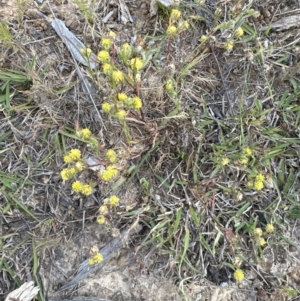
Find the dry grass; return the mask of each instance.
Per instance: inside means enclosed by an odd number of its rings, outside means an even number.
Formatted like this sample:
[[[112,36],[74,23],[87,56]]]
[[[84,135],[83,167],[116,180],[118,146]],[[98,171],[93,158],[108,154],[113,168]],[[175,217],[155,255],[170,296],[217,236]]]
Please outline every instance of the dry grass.
[[[78,66],[50,26],[31,6],[23,12],[33,18],[27,25],[0,22],[0,102],[1,106],[0,153],[1,160],[0,185],[0,271],[5,281],[0,281],[2,296],[31,278],[41,287],[38,299],[44,301],[47,292],[42,288],[37,266],[47,257],[47,250],[53,248],[64,241],[63,237],[86,228],[100,227],[105,233],[105,242],[117,232],[138,223],[143,225],[142,235],[133,242],[137,248],[148,252],[143,263],[149,270],[158,271],[176,281],[184,299],[194,298],[187,288],[196,280],[205,279],[216,285],[223,285],[235,282],[233,274],[238,267],[245,271],[245,280],[238,285],[241,289],[254,291],[249,282],[255,278],[260,283],[258,298],[296,300],[299,279],[287,269],[279,275],[265,265],[276,266],[277,256],[289,259],[297,253],[288,251],[297,239],[295,218],[299,218],[299,144],[300,108],[298,31],[287,29],[283,35],[272,31],[259,31],[259,23],[265,21],[255,17],[255,11],[272,5],[216,2],[214,7],[182,1],[180,8],[183,19],[189,20],[189,29],[171,38],[165,34],[170,13],[167,9],[160,10],[156,22],[145,17],[141,9],[137,14],[137,23],[133,30],[117,21],[108,23],[119,27],[112,52],[115,63],[121,66],[118,51],[123,43],[132,41],[147,61],[143,69],[141,85],[124,83],[122,90],[140,94],[143,104],[141,111],[130,111],[124,123],[101,111],[101,103],[109,101],[114,92],[103,73]],[[102,183],[91,169],[85,170],[80,177],[94,184],[93,194],[87,197],[76,195],[68,184],[61,181],[60,172],[64,165],[63,156],[71,148],[79,148],[83,154],[103,162],[100,150],[112,148],[118,153],[119,178],[112,184]],[[64,16],[67,24],[94,53],[98,53],[100,39],[106,32],[102,19],[112,9],[107,2],[89,6],[81,0],[66,8],[61,7],[60,17]],[[106,226],[96,225],[97,210],[112,193],[121,197],[120,205],[109,213]],[[92,131],[99,153],[94,151],[76,135],[76,129],[88,127]],[[274,224],[275,232],[262,234],[267,244],[260,246],[255,232],[256,228],[265,229],[267,224]],[[249,181],[254,184],[259,173],[264,175],[263,189],[259,190],[249,186]],[[87,246],[82,244],[76,264],[82,263],[87,256]],[[171,94],[166,91],[166,82],[171,79],[175,88]],[[225,51],[227,40],[234,40],[233,51]],[[236,38],[234,34],[238,27],[243,27],[244,35]],[[83,78],[92,88],[89,94],[83,87]],[[237,298],[243,300],[250,296],[241,291]],[[273,17],[280,17],[280,11],[274,10]],[[295,269],[299,265],[296,259],[291,265]],[[200,42],[203,34],[209,38]],[[252,154],[245,155],[248,147]],[[78,67],[83,75],[78,77]],[[288,9],[292,15],[294,7]],[[45,3],[44,10],[50,10]]]

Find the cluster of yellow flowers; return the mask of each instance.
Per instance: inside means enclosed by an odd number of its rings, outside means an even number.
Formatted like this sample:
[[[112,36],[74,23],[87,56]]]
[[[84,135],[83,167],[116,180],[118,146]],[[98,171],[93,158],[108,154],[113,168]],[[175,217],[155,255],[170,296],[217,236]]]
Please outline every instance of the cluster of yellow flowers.
[[[258,173],[255,177],[254,181],[248,181],[247,185],[249,188],[253,188],[258,191],[262,190],[264,187],[265,176],[261,173]]]
[[[234,37],[227,40],[224,45],[225,50],[229,52],[233,49],[234,45],[235,38],[236,39],[242,37],[244,34],[244,29],[243,31],[242,27],[238,27],[234,32],[233,36]],[[204,43],[209,40],[209,37],[206,35],[202,35],[199,42]]]
[[[85,184],[77,180],[78,181],[73,182],[72,185],[72,190],[77,193],[81,193],[85,195],[89,195],[92,194],[93,189],[91,185],[87,184]]]
[[[85,169],[88,165],[85,160],[81,156],[81,151],[78,149],[71,149],[64,157],[64,162],[68,164],[68,167],[62,169],[60,173],[62,179],[65,181],[69,180],[75,177],[77,173],[78,173]],[[80,193],[87,196],[93,193],[93,186],[89,184],[86,184],[76,179],[71,185],[72,189],[75,193]],[[118,171],[116,167],[110,164],[104,171],[99,172],[98,176],[101,180],[108,181],[115,177],[117,175]],[[87,128],[76,131],[76,135],[83,139],[90,146],[94,143],[95,137],[92,137],[92,132]],[[113,149],[109,149],[105,151],[105,156],[110,163],[117,163],[117,154]]]
[[[110,36],[105,38],[101,42],[101,46],[103,49],[99,51],[98,56],[98,60],[102,63],[102,67],[103,73],[107,76],[112,87],[116,92],[115,96],[112,96],[113,100],[112,102],[103,102],[102,107],[103,112],[107,113],[121,121],[124,120],[127,114],[128,110],[136,110],[141,109],[142,105],[142,100],[136,95],[129,96],[122,92],[118,92],[121,90],[118,85],[124,83],[126,76],[131,80],[136,81],[140,81],[141,75],[141,71],[144,66],[143,58],[135,55],[135,49],[127,43],[125,43],[122,45],[118,54],[124,66],[127,67],[128,75],[125,75],[122,71],[117,68],[116,65],[110,56],[110,49],[113,44],[113,37]]]
[[[266,243],[266,241],[263,236],[271,233],[275,231],[273,224],[270,224],[270,223],[266,225],[265,230],[265,234],[261,228],[255,228],[253,234],[254,232],[254,237],[256,241],[259,246],[264,246]]]
[[[224,46],[225,50],[229,52],[233,49],[234,45],[234,39],[230,39],[226,41]],[[239,38],[243,36],[244,34],[244,29],[243,31],[242,27],[238,27],[235,31],[233,37],[235,38]]]
[[[105,181],[109,181],[115,177],[117,176],[118,172],[117,168],[113,165],[109,165],[105,170],[101,170],[98,174],[99,178]]]
[[[75,176],[78,172],[82,171],[85,166],[85,162],[81,158],[81,151],[78,149],[71,149],[64,157],[64,162],[68,164],[73,164],[73,167],[63,168],[60,174],[62,179],[65,180],[69,180]],[[88,184],[85,184],[77,180],[72,183],[72,190],[76,193],[81,193],[86,196],[92,194],[93,190],[92,186]],[[85,135],[89,133],[88,132],[84,130],[83,132]]]
[[[186,21],[181,20],[181,13],[180,11],[176,9],[172,9],[169,19],[169,25],[166,31],[166,34],[170,36],[177,34],[189,28],[189,23]]]
[[[104,204],[100,206],[99,210],[99,214],[97,217],[97,223],[100,224],[104,224],[106,221],[105,215],[110,211],[108,210],[115,206],[119,203],[119,199],[117,196],[113,195],[109,198],[104,200]]]

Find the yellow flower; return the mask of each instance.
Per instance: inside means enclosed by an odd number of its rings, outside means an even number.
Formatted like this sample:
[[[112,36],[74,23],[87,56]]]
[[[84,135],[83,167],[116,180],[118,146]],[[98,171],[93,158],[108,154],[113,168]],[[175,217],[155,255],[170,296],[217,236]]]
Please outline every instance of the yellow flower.
[[[233,49],[234,43],[233,41],[229,40],[225,43],[225,47],[226,51],[231,51]]]
[[[124,76],[122,72],[119,70],[115,71],[113,71],[111,77],[113,82],[118,83],[123,81],[124,80]]]
[[[134,58],[130,60],[131,69],[134,70],[138,70],[142,69],[143,65],[143,62],[141,58]]]
[[[116,117],[120,120],[124,120],[124,118],[125,118],[127,114],[125,110],[120,110],[116,113]]]
[[[173,21],[175,21],[179,19],[181,15],[181,12],[180,11],[176,9],[172,9],[170,17]]]
[[[244,149],[243,152],[247,155],[251,156],[253,154],[253,150],[248,147]]]
[[[105,62],[109,61],[110,55],[109,57],[109,52],[105,50],[101,50],[100,52],[99,50],[98,56],[98,60],[101,62]]]
[[[108,181],[115,177],[116,176],[118,172],[116,168],[114,166],[110,165],[111,166],[108,166],[106,170],[100,173],[102,174],[100,174],[101,178],[105,181]]]
[[[92,194],[93,190],[92,186],[88,184],[85,185],[84,184],[81,190],[82,194],[86,195],[87,196],[91,194]]]
[[[83,185],[80,181],[76,181],[72,183],[72,190],[77,193],[81,192],[83,187]]]
[[[104,63],[102,67],[104,74],[110,74],[112,72],[113,68],[112,68],[111,64],[107,63]]]
[[[80,159],[81,155],[81,151],[78,149],[71,149],[68,154],[69,156],[72,160],[76,160]]]
[[[261,237],[257,239],[257,243],[261,246],[264,246],[266,243],[265,239]]]
[[[227,165],[229,162],[229,158],[225,157],[223,159],[222,157],[221,163],[223,166]]]
[[[107,50],[111,47],[112,43],[111,39],[107,38],[104,38],[101,42],[101,46],[106,50]]]
[[[185,29],[188,29],[189,28],[189,24],[188,21],[184,21],[183,26],[181,26]]]
[[[67,180],[70,179],[68,169],[66,168],[64,169],[60,172],[61,177],[63,180]]]
[[[246,164],[250,161],[249,160],[246,156],[242,156],[240,160],[240,163],[242,164]]]
[[[121,52],[122,52],[127,55],[129,55],[131,52],[131,47],[128,43],[124,43],[121,48]]]
[[[96,254],[90,258],[89,259],[88,261],[89,265],[94,265],[102,262],[103,261],[103,257],[101,253],[98,253]]]
[[[116,35],[113,31],[110,31],[108,35],[110,38],[114,39]]]
[[[243,270],[239,269],[236,269],[234,273],[234,279],[239,282],[241,282],[244,278],[245,275]]]
[[[176,33],[177,32],[177,28],[175,26],[171,25],[167,28],[166,34],[167,32],[167,35],[172,35]]]
[[[254,184],[253,181],[249,181],[248,180],[247,185],[248,188],[252,188]]]
[[[81,51],[79,52],[83,55],[81,56],[84,56],[88,58],[91,56],[92,52],[93,51],[89,48],[83,48],[79,50]]]
[[[133,105],[134,109],[140,109],[142,106],[142,102],[140,98],[136,96],[136,97],[133,98]]]
[[[274,232],[274,228],[273,224],[267,224],[265,228],[265,229],[267,233],[271,233]]]
[[[72,168],[69,168],[68,171],[70,175],[70,177],[72,177],[76,174],[76,170],[73,166]]]
[[[91,135],[92,134],[90,130],[91,129],[85,128],[81,130],[80,129],[80,133],[79,131],[81,137],[85,138],[83,139],[88,139]]]
[[[119,198],[116,196],[114,195],[110,197],[109,200],[109,204],[112,206],[114,206],[119,203]]]
[[[102,205],[101,207],[100,205],[99,212],[99,213],[104,214],[108,213],[108,209],[106,205]]]
[[[108,113],[111,109],[111,105],[108,103],[103,103],[102,106],[103,113],[104,112]]]
[[[71,163],[73,161],[71,157],[69,155],[65,155],[64,158],[64,162],[67,163]]]
[[[118,93],[118,100],[123,102],[127,100],[128,97],[127,96],[125,93]]]
[[[97,223],[100,224],[104,224],[106,221],[105,217],[103,215],[99,215],[97,218]]]
[[[78,161],[75,163],[75,167],[77,171],[82,171],[84,168],[84,163],[80,161]]]
[[[206,35],[202,35],[200,39],[201,42],[203,43],[207,41],[208,40],[208,36]]]
[[[263,235],[263,232],[261,228],[255,228],[254,230],[254,234],[259,237]]]
[[[172,92],[174,88],[173,87],[173,83],[171,79],[169,79],[166,83],[166,91],[168,92]]]
[[[116,162],[117,158],[117,156],[114,150],[110,149],[111,150],[107,150],[106,153],[106,157],[108,158],[111,163],[112,163]]]
[[[265,180],[265,176],[261,173],[259,173],[255,178],[256,181],[263,182]]]
[[[255,190],[259,190],[258,191],[263,189],[264,187],[264,183],[261,181],[255,181],[253,187],[254,185]]]
[[[244,32],[242,28],[240,27],[238,28],[237,28],[234,34],[235,37],[240,37],[244,35]]]

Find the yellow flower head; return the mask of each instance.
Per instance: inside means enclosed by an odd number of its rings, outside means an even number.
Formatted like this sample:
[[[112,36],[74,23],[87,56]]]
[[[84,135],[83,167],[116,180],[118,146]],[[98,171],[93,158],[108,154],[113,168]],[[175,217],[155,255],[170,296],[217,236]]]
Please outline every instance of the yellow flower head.
[[[173,35],[177,32],[177,28],[175,26],[171,25],[167,28],[166,34],[167,32],[167,35]]]
[[[128,43],[124,43],[121,48],[121,52],[126,55],[129,55],[131,52],[131,47]]]
[[[67,163],[71,163],[73,161],[71,157],[69,155],[65,155],[64,158],[64,162]]]
[[[201,42],[203,43],[207,41],[208,40],[208,36],[206,35],[202,35],[200,39]]]
[[[116,176],[118,172],[116,168],[113,166],[111,165],[107,167],[107,169],[100,173],[101,178],[105,181],[109,181],[110,180]]]
[[[103,215],[99,215],[97,218],[97,223],[100,224],[104,224],[106,221],[105,217]]]
[[[234,43],[232,40],[228,40],[225,44],[225,47],[226,51],[231,51],[233,49]]]
[[[134,58],[130,60],[131,69],[134,70],[138,70],[142,69],[143,65],[143,62],[141,58]]]
[[[117,71],[113,71],[111,77],[112,81],[116,83],[122,82],[124,80],[124,76],[122,72],[119,70],[115,70]]]
[[[106,156],[109,160],[111,163],[115,163],[117,159],[117,156],[114,150],[110,149],[106,151]]]
[[[260,246],[264,246],[266,243],[265,239],[261,237],[260,236],[257,240],[257,242]]]
[[[264,183],[261,181],[255,181],[253,185],[255,190],[258,190],[259,191],[263,189],[264,187]]]
[[[108,213],[108,207],[106,205],[102,205],[101,207],[100,205],[99,212],[99,213],[104,214]]]
[[[274,228],[273,224],[267,224],[265,228],[265,229],[267,233],[271,233],[274,232]]]
[[[116,196],[114,195],[110,197],[109,200],[109,204],[112,206],[114,206],[118,204],[119,202],[119,198]]]
[[[101,62],[105,62],[109,61],[110,58],[109,53],[109,52],[105,50],[101,50],[100,52],[99,50],[98,57],[97,55],[99,61]]]
[[[118,93],[118,100],[123,102],[127,100],[128,97],[127,96],[125,93]]]
[[[101,253],[98,253],[96,254],[90,258],[89,259],[88,261],[89,265],[94,265],[102,262],[103,261],[103,257]]]
[[[136,96],[136,97],[133,98],[133,105],[134,109],[140,109],[142,106],[142,102],[140,98]]]
[[[253,154],[253,150],[248,147],[244,149],[243,152],[244,153],[249,156],[251,156]]]
[[[92,134],[90,130],[91,129],[85,128],[83,130],[82,128],[79,132],[79,136],[85,138],[83,139],[88,139],[91,135]]]
[[[104,74],[109,74],[111,73],[113,69],[111,64],[107,63],[104,63],[102,67]]]
[[[110,38],[114,39],[116,35],[113,31],[110,31],[108,35]]]
[[[85,185],[84,184],[81,190],[81,193],[87,196],[91,194],[92,194],[93,190],[92,186],[88,184]]]
[[[78,149],[71,149],[68,154],[71,159],[75,161],[76,160],[80,159],[81,155],[81,151]]]
[[[176,9],[172,9],[170,17],[172,21],[175,21],[179,19],[181,15],[181,12],[180,11]]]
[[[222,157],[221,163],[223,166],[227,165],[229,162],[229,158],[225,157],[223,159]]]
[[[174,90],[173,83],[171,79],[169,79],[166,83],[166,91],[168,92],[172,92]]]
[[[81,192],[84,185],[79,181],[76,181],[72,183],[72,190],[77,193]]]
[[[240,27],[238,28],[237,28],[234,34],[235,37],[240,37],[244,35],[244,32],[242,28]]]
[[[119,110],[116,114],[116,118],[118,118],[120,120],[124,120],[125,116],[126,118],[127,112],[124,110]]]
[[[242,156],[240,160],[240,163],[242,164],[246,164],[250,161],[249,160],[246,156]]]
[[[107,50],[111,47],[112,43],[112,40],[109,38],[104,38],[103,40],[102,38],[101,45],[105,50]]]
[[[253,181],[249,181],[248,180],[247,185],[248,188],[252,188],[254,184]]]
[[[103,112],[107,112],[106,113],[110,112],[111,108],[111,105],[108,103],[104,103],[103,102],[102,107]]]
[[[243,280],[245,275],[243,270],[239,269],[236,269],[233,276],[234,276],[234,279],[239,282],[241,282]]]
[[[263,232],[261,228],[255,228],[254,230],[254,234],[259,237],[261,237],[263,234]]]
[[[188,21],[184,21],[182,25],[182,26],[184,29],[188,29],[189,28],[189,24]]]
[[[81,171],[83,170],[85,165],[84,164],[83,162],[79,161],[78,160],[75,164],[75,166],[76,170],[80,172]]]
[[[262,182],[265,181],[265,177],[262,173],[258,173],[260,174],[256,175],[255,180],[258,181]]]
[[[60,174],[63,180],[68,180],[72,178],[76,173],[76,172],[75,168],[71,167],[73,168],[66,168],[62,170]]]
[[[81,52],[82,56],[89,58],[91,56],[92,52],[93,51],[89,48],[84,48],[80,49],[80,54]]]

